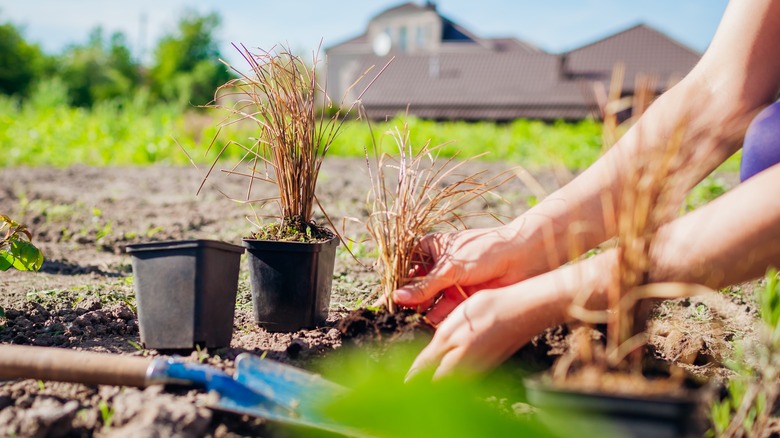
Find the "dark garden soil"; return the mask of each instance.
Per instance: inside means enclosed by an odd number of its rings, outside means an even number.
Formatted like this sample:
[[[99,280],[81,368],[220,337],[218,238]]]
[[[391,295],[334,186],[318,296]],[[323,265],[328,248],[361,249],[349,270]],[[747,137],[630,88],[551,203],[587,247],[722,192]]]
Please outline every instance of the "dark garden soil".
[[[129,255],[124,254],[126,244],[194,238],[236,242],[253,230],[249,220],[261,222],[247,206],[227,199],[220,191],[238,198],[245,196],[243,182],[214,173],[199,196],[194,195],[201,181],[195,168],[157,166],[140,168],[17,168],[0,170],[0,212],[28,225],[47,258],[40,273],[0,272],[0,305],[6,312],[0,320],[0,343],[44,346],[152,357],[160,352],[140,348]],[[247,275],[243,262],[231,347],[212,351],[183,352],[184,360],[205,363],[231,372],[236,355],[246,351],[304,368],[346,344],[361,346],[378,342],[401,342],[433,333],[417,316],[407,313],[392,315],[364,310],[365,304],[373,302],[377,277],[371,265],[371,247],[360,224],[343,218],[366,218],[365,202],[368,185],[363,159],[326,159],[318,188],[319,198],[340,231],[357,241],[351,246],[355,259],[340,246],[337,255],[329,320],[319,328],[291,333],[269,333],[254,324]],[[258,419],[213,411],[204,407],[208,396],[200,391],[154,387],[142,389],[22,380],[0,382],[0,436],[177,436],[276,436],[285,434]],[[721,362],[731,353],[731,341],[752,335],[756,314],[750,284],[723,295],[674,301],[661,304],[651,325],[651,344],[658,355],[701,375],[729,376]],[[566,352],[569,330],[557,327],[539,336],[509,363],[535,370],[548,368],[554,358]],[[508,218],[523,212],[534,195],[516,178],[497,190],[499,196],[487,197],[472,206]],[[546,190],[552,190],[561,184],[557,171],[532,172]],[[504,164],[479,162],[466,164],[463,173],[487,168],[492,175],[508,170]],[[268,198],[274,189],[257,185],[252,199]],[[470,218],[470,226],[492,225],[492,217]]]

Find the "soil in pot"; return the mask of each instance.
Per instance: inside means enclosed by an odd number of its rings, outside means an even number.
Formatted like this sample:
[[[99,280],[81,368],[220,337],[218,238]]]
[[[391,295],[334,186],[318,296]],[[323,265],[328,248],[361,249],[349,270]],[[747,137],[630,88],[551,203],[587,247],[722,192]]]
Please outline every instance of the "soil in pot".
[[[706,429],[706,407],[713,392],[707,383],[688,375],[684,370],[654,357],[654,353],[648,347],[644,353],[641,369],[631,370],[613,369],[572,360],[571,351],[558,360],[568,364],[568,369],[558,364],[551,374],[538,375],[525,379],[526,394],[530,404],[540,409],[540,419],[563,436],[568,436],[574,431],[583,435],[627,437],[687,437],[702,436]],[[592,351],[597,355],[602,352],[597,348]],[[581,328],[575,332],[583,333]]]
[[[196,345],[212,348],[228,347],[231,341],[240,261],[244,249],[239,246],[213,240],[184,240],[128,245],[127,252],[131,254],[138,309],[140,339],[146,348],[169,350],[174,349],[193,349]]]
[[[707,392],[702,389],[666,394],[657,393],[650,395],[589,391],[545,384],[539,380],[529,379],[525,382],[527,396],[530,404],[540,409],[540,419],[562,436],[570,436],[573,431],[584,436],[645,437],[700,437],[706,428],[702,409]],[[661,387],[668,386],[660,382],[646,381],[647,385],[657,384]],[[629,376],[622,376],[627,378],[615,380],[631,380]],[[603,376],[608,379],[616,376]],[[623,382],[630,386],[632,382]]]

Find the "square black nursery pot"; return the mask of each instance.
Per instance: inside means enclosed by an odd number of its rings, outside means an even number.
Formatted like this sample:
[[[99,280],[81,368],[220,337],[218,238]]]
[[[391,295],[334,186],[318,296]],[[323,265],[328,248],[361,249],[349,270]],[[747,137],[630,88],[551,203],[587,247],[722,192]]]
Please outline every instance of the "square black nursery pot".
[[[529,403],[539,409],[540,420],[560,436],[597,436],[635,438],[649,438],[662,437],[677,438],[700,437],[706,429],[701,410],[705,405],[710,392],[708,387],[693,389],[687,394],[682,396],[648,396],[611,394],[554,388],[535,379],[526,379],[525,384]]]
[[[145,348],[164,349],[193,349],[196,345],[210,348],[228,347],[232,337],[233,323],[241,255],[244,251],[243,247],[213,240],[182,240],[128,245],[126,250],[132,257],[132,265],[138,310],[140,338]]]
[[[290,332],[305,328],[312,328],[325,321],[328,314],[336,248],[340,240],[335,237],[328,241],[320,243],[309,243],[244,239],[243,244],[247,249],[247,257],[255,321],[266,330],[276,332]]]

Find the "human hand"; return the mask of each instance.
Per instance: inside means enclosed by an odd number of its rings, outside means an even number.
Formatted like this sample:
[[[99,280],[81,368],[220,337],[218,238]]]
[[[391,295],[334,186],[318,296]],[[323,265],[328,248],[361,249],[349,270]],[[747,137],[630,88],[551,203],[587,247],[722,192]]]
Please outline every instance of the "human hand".
[[[527,288],[522,282],[508,287],[478,293],[461,302],[438,327],[431,342],[417,357],[407,375],[407,381],[423,371],[433,371],[433,379],[439,379],[456,371],[468,373],[482,373],[495,368],[536,335],[548,327],[564,322],[566,305],[554,290],[535,290]]]
[[[510,285],[546,270],[545,259],[534,253],[532,245],[525,246],[523,240],[517,237],[517,231],[508,225],[492,228],[467,230],[458,232],[436,233],[430,234],[422,238],[417,248],[419,263],[412,274],[414,280],[395,291],[392,298],[396,304],[407,307],[429,307],[437,296],[441,295],[440,299],[429,310],[425,316],[434,324],[438,324],[459,304],[469,296],[482,289],[492,289]]]
[[[426,370],[432,370],[434,380],[456,372],[478,373],[488,371],[496,367],[543,330],[563,323],[570,319],[569,308],[576,298],[588,297],[578,304],[594,310],[606,308],[606,292],[609,288],[617,260],[617,251],[611,250],[583,261],[539,275],[512,285],[476,293],[460,303],[438,327],[431,341],[416,358],[407,376],[407,380]]]

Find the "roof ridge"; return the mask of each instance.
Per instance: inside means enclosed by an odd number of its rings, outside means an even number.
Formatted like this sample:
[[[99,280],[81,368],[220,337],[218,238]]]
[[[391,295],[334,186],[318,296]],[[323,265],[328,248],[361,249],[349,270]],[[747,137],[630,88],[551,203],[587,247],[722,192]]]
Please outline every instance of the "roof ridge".
[[[405,8],[413,7],[419,10],[425,9],[427,7],[420,5],[413,1],[409,1],[402,3],[392,7],[384,10],[373,16],[369,20],[369,21],[373,20],[383,15]]]
[[[683,49],[688,51],[694,55],[701,56],[699,52],[691,48],[646,22],[641,21],[637,23],[621,30],[595,40],[591,42],[567,51],[562,52],[561,55],[565,55],[603,43],[618,37],[640,28],[645,29],[654,33],[673,43]]]

